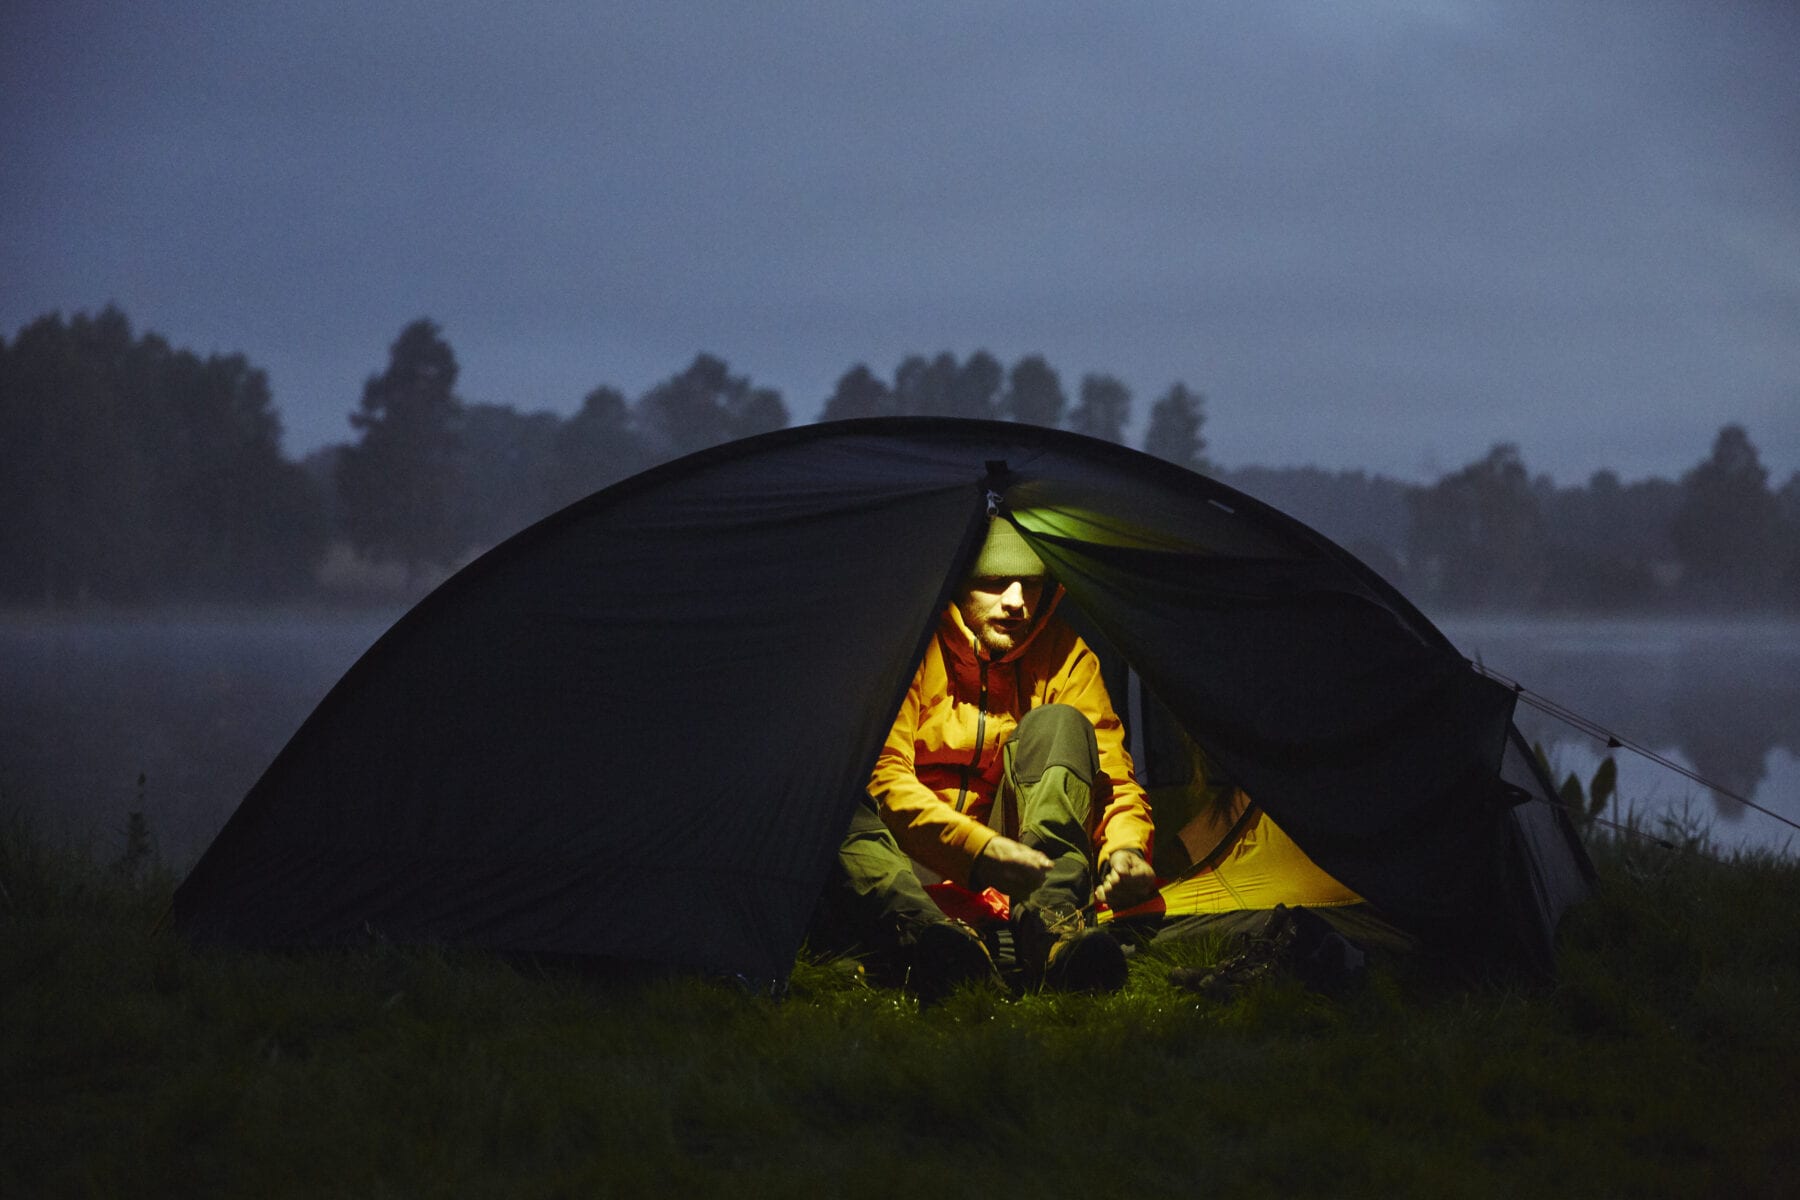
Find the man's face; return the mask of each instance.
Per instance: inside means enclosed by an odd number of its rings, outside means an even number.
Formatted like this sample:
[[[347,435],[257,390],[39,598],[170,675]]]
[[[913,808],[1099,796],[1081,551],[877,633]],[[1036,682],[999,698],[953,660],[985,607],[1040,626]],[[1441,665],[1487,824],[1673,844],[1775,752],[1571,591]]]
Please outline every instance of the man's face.
[[[1028,633],[1044,593],[1045,583],[1043,577],[977,577],[967,581],[956,602],[964,622],[991,658],[998,658],[1016,648]]]

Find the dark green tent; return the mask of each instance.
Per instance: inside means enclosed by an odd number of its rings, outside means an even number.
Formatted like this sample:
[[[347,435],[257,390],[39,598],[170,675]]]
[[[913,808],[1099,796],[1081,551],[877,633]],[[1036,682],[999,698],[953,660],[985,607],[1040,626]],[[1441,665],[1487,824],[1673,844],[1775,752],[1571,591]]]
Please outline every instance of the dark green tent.
[[[995,505],[1017,523],[1069,592],[1070,608],[1109,660],[1144,775],[1154,778],[1176,753],[1154,730],[1171,723],[1204,749],[1321,866],[1427,942],[1453,942],[1495,960],[1547,971],[1558,917],[1584,891],[1591,868],[1511,721],[1513,694],[1482,676],[1394,589],[1327,539],[1231,488],[1114,444],[1024,425],[929,419],[886,419],[805,426],[706,450],[612,486],[530,527],[459,572],[394,625],[338,683],[261,778],[175,895],[176,920],[197,938],[250,946],[341,944],[381,936],[778,979],[788,971],[838,841],[931,630]]]

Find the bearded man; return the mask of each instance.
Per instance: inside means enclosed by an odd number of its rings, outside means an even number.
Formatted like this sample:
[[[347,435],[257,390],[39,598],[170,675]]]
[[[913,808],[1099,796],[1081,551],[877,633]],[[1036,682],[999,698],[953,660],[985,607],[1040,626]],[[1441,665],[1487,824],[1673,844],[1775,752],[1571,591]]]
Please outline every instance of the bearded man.
[[[1054,613],[1063,593],[1008,519],[996,515],[972,570],[942,618],[880,753],[864,804],[855,812],[824,907],[857,946],[928,1002],[967,981],[1000,980],[1003,965],[1015,987],[1086,991],[1116,991],[1126,977],[1126,957],[1118,942],[1091,921],[1096,900],[1123,909],[1150,897],[1157,886],[1148,860],[1152,828],[1147,797],[1135,779],[1123,732],[1092,649]],[[987,888],[1004,897],[986,935],[946,913]],[[928,891],[914,863],[950,884]]]

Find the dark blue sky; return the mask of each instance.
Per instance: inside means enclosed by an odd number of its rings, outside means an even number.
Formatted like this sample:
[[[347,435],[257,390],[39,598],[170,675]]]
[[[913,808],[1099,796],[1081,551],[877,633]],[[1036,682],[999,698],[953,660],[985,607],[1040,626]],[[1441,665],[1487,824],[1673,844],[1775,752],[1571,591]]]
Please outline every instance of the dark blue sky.
[[[1072,389],[1082,372],[1116,373],[1135,389],[1139,414],[1176,378],[1208,395],[1211,453],[1227,465],[1317,463],[1420,478],[1479,457],[1493,441],[1521,442],[1527,466],[1573,483],[1604,464],[1628,478],[1682,473],[1726,420],[1747,424],[1777,482],[1800,467],[1800,12],[1790,0],[1377,0],[1369,3],[943,4],[56,3],[10,3],[0,35],[0,333],[49,311],[93,310],[110,301],[181,347],[242,352],[269,371],[292,453],[351,436],[345,417],[408,319],[436,318],[459,355],[465,398],[568,412],[602,382],[635,394],[706,350],[783,393],[796,419],[811,419],[839,373],[860,360],[885,375],[908,352],[1044,353]]]

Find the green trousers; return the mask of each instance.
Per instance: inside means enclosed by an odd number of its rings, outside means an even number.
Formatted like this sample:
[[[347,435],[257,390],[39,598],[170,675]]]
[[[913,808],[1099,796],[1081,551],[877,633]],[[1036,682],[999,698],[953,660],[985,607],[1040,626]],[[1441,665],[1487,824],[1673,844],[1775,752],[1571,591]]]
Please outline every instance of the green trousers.
[[[988,824],[1047,855],[1053,865],[1044,883],[1027,896],[1012,896],[1015,912],[1030,906],[1048,912],[1086,909],[1091,903],[1095,874],[1089,822],[1095,781],[1100,775],[1094,728],[1080,711],[1070,706],[1052,703],[1028,711],[1003,749],[1003,779]],[[864,796],[855,810],[812,928],[810,940],[818,950],[864,954],[873,967],[887,963],[903,970],[907,951],[922,925],[946,921],[877,812],[872,798]],[[978,862],[975,879],[954,881],[982,888]]]

